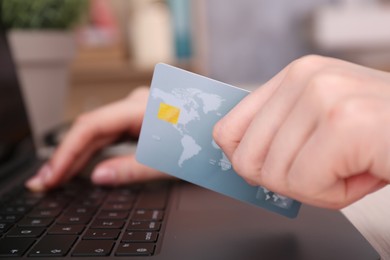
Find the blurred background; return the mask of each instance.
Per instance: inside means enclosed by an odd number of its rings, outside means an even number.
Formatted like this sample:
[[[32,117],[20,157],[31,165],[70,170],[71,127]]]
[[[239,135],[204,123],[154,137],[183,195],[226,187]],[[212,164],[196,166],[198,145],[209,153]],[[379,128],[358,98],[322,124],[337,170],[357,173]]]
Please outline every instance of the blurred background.
[[[77,7],[79,19],[65,30],[74,34],[74,48],[70,52],[71,58],[67,66],[66,90],[60,96],[64,101],[63,120],[72,119],[81,113],[124,97],[137,86],[150,84],[154,65],[159,62],[165,62],[239,87],[250,88],[261,85],[293,60],[307,54],[318,54],[337,57],[382,70],[390,70],[390,0],[239,0],[85,0],[85,5]],[[8,19],[10,34],[14,31],[59,30],[50,26],[50,16],[56,16],[60,9],[54,5],[38,14],[39,18],[47,16],[46,25],[38,24],[32,28],[25,28],[21,25],[12,25],[12,21],[26,14],[12,6],[3,9],[3,19]],[[27,54],[36,52],[29,43],[29,47],[21,47]],[[39,3],[45,0],[32,0],[27,2],[38,8]],[[3,0],[3,5],[19,2],[15,0]],[[74,19],[77,13],[71,13],[68,8],[67,15]],[[32,12],[28,11],[28,16],[36,20]],[[72,2],[72,0],[54,1],[49,2]],[[12,41],[13,49],[18,44]],[[57,52],[66,52],[64,47]]]

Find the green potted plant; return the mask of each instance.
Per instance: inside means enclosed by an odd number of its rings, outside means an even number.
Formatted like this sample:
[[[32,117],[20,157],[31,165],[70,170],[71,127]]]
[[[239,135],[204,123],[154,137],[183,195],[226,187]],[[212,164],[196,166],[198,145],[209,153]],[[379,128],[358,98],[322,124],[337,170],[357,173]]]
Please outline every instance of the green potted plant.
[[[42,137],[47,131],[64,121],[64,112],[69,82],[69,68],[75,53],[75,39],[74,28],[82,19],[88,8],[88,0],[0,0],[2,7],[0,17],[8,32],[8,38],[18,70],[19,80],[22,86],[28,109],[37,147],[42,148]],[[42,153],[42,149],[37,150]]]

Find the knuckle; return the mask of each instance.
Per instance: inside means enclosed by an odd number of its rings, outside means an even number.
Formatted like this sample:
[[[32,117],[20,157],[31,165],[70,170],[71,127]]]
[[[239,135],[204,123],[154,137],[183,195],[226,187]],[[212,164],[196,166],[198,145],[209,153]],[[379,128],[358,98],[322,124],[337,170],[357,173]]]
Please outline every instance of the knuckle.
[[[328,58],[319,55],[315,55],[311,54],[312,55],[306,55],[302,57],[297,59],[298,60],[293,61],[292,65],[298,67],[296,68],[306,69],[318,64],[322,64],[326,63],[327,59]]]
[[[305,75],[306,75],[308,70],[313,68],[314,67],[324,66],[327,62],[327,58],[317,55],[308,55],[300,58],[294,61],[290,64],[289,75],[294,78],[299,78]]]
[[[76,120],[72,128],[72,132],[77,132],[78,138],[80,140],[85,140],[89,138],[93,133],[93,132],[98,130],[96,129],[92,129],[91,124],[92,126],[92,117],[91,113],[86,113],[81,115],[76,119]]]
[[[367,103],[364,99],[356,98],[346,98],[338,102],[331,108],[327,114],[326,119],[329,123],[331,127],[338,128],[343,127],[341,128],[350,129],[352,126],[352,129],[359,129],[360,126],[366,126],[376,122],[377,113],[370,105],[368,101]]]
[[[350,75],[348,75],[346,71],[342,69],[333,67],[328,67],[322,69],[316,73],[314,73],[309,81],[309,87],[316,89],[321,90],[320,94],[327,93],[338,92],[341,90],[349,90],[351,87],[355,89],[355,85]]]
[[[91,114],[90,112],[86,112],[88,113],[84,113],[78,116],[75,121],[75,125],[84,125],[89,123],[90,122]]]
[[[336,78],[337,76],[331,73],[327,72],[323,72],[313,75],[313,76],[309,81],[307,90],[311,93],[316,97],[321,98],[328,95],[328,94],[338,90],[339,88],[339,84],[334,84],[337,80]]]
[[[340,84],[336,83],[339,81],[338,76],[331,73],[325,72],[314,74],[307,84],[307,89],[306,87],[305,93],[310,99],[315,102],[316,106],[319,106],[325,109],[329,103],[332,99],[333,96],[337,94],[340,90]]]
[[[355,92],[356,86],[355,81],[346,75],[340,70],[331,68],[329,69],[324,69],[312,75],[308,81],[307,86],[304,93],[311,102],[315,102],[315,106],[323,108],[325,110],[333,106],[334,100],[339,99],[343,97]]]

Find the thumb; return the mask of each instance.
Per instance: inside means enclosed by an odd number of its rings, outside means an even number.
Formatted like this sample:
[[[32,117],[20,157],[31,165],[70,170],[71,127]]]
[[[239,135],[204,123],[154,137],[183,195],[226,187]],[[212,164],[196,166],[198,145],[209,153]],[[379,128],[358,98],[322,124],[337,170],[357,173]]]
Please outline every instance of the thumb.
[[[100,185],[109,185],[113,186],[145,181],[164,178],[169,178],[170,176],[158,171],[143,165],[137,162],[133,153],[132,155],[117,157],[106,160],[98,164],[92,174],[91,178],[94,183]]]

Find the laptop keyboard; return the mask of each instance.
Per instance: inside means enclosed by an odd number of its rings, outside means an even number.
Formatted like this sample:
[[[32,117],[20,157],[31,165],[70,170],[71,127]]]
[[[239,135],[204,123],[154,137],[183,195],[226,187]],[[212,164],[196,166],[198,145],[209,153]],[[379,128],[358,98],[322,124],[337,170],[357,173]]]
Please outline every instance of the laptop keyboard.
[[[166,207],[169,190],[169,184],[153,184],[142,186],[135,186],[111,188],[106,188],[94,186],[83,180],[76,179],[60,189],[47,193],[34,193],[22,188],[7,195],[0,200],[0,257],[22,256],[31,257],[93,256],[149,256],[154,255],[162,234]]]

